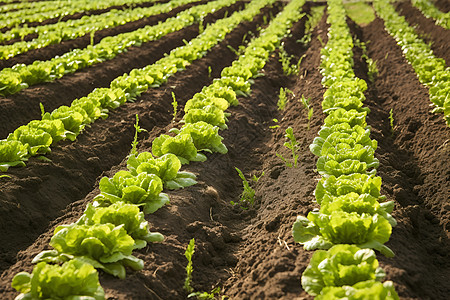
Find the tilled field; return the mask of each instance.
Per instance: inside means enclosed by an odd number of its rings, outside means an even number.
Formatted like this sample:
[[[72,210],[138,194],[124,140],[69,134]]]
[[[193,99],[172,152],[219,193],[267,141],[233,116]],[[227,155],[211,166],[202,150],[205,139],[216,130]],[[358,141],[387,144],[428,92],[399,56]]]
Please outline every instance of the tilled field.
[[[301,287],[300,278],[313,253],[294,243],[291,229],[297,215],[305,215],[317,206],[313,193],[317,183],[316,158],[308,149],[324,120],[321,106],[324,90],[319,71],[321,42],[327,43],[326,14],[313,32],[310,44],[306,47],[296,41],[304,35],[306,16],[294,24],[290,36],[284,40],[286,51],[297,58],[303,57],[299,76],[285,76],[277,55],[273,55],[264,69],[264,76],[255,79],[250,97],[239,97],[240,105],[229,109],[228,129],[221,132],[229,154],[208,154],[207,162],[190,164],[183,169],[198,174],[198,184],[181,190],[168,192],[172,202],[147,217],[151,231],[158,231],[165,236],[164,242],[151,244],[133,253],[145,263],[142,271],[128,273],[124,281],[100,272],[100,281],[109,299],[185,299],[187,294],[183,289],[187,261],[183,254],[191,238],[195,238],[193,285],[197,291],[208,291],[217,286],[231,299],[312,299]],[[377,257],[387,274],[386,279],[392,280],[401,299],[446,299],[450,293],[449,225],[450,213],[450,133],[441,115],[431,113],[427,88],[420,84],[412,68],[405,60],[399,47],[384,29],[383,20],[377,19],[363,28],[348,20],[352,34],[366,43],[369,57],[376,61],[379,72],[374,81],[370,82],[360,48],[354,48],[355,74],[368,82],[365,105],[371,109],[366,122],[371,126],[372,139],[379,141],[376,156],[381,162],[377,174],[383,178],[382,193],[395,202],[393,216],[398,222],[387,245],[396,253],[394,258]],[[0,232],[3,242],[0,246],[0,291],[2,299],[12,299],[18,294],[9,286],[13,276],[20,271],[32,272],[32,257],[43,250],[50,249],[49,242],[56,226],[77,221],[89,201],[99,193],[98,182],[102,176],[109,176],[126,167],[126,159],[134,133],[134,115],[139,113],[140,125],[149,132],[140,134],[138,151],[150,151],[153,139],[178,124],[172,122],[172,92],[176,94],[180,112],[184,104],[237,58],[228,45],[236,49],[271,15],[275,15],[284,5],[278,2],[271,8],[267,8],[251,22],[244,22],[204,57],[173,76],[162,86],[142,94],[135,103],[128,103],[111,112],[107,119],[97,121],[80,135],[76,142],[59,143],[48,157],[51,163],[31,158],[26,168],[12,168],[7,172],[12,178],[0,178]],[[40,116],[39,101],[49,111],[87,94],[94,88],[108,86],[112,79],[132,69],[151,64],[169,51],[198,35],[198,26],[194,25],[156,41],[135,47],[111,60],[50,83],[37,85],[8,98],[0,97],[0,138],[4,138],[17,127]],[[449,62],[449,32],[436,26],[425,18],[407,1],[396,6],[431,44],[435,54]],[[264,174],[255,185],[256,205],[247,211],[231,205],[229,201],[237,201],[243,188],[234,167],[241,169],[247,176]],[[89,38],[82,38],[18,56],[10,63],[26,62],[49,57],[89,42]],[[283,145],[285,128],[291,126],[300,145],[298,168],[288,168],[275,153],[290,155]],[[178,10],[114,29],[99,33],[99,37],[123,32],[173,16]],[[284,111],[276,110],[280,87],[286,87],[294,91]],[[204,22],[209,23],[242,8],[243,3],[239,2],[207,17]],[[302,94],[309,99],[314,112],[309,129],[305,111],[300,100]],[[392,108],[395,121],[393,134],[389,122],[389,112]],[[272,128],[274,118],[279,120],[279,128]]]

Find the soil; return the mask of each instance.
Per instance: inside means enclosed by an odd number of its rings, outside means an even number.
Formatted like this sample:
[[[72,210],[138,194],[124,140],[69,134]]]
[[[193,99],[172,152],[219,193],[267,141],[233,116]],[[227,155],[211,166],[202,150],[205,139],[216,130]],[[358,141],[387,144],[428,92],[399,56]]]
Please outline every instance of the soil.
[[[240,105],[230,108],[229,129],[220,132],[229,151],[227,155],[209,154],[205,163],[193,163],[183,168],[198,175],[198,184],[182,190],[169,192],[171,204],[146,217],[153,231],[161,232],[166,239],[133,253],[144,261],[144,270],[129,273],[124,281],[100,272],[100,280],[108,299],[185,299],[187,294],[183,289],[187,261],[183,254],[191,238],[195,238],[193,286],[196,291],[209,291],[218,286],[231,299],[313,299],[301,289],[300,279],[312,254],[293,242],[291,229],[297,215],[305,215],[317,206],[313,193],[319,176],[315,170],[316,157],[308,150],[324,121],[321,105],[324,90],[319,72],[321,41],[327,42],[327,26],[325,16],[313,32],[311,43],[305,47],[295,41],[303,37],[305,18],[295,24],[289,37],[285,39],[285,50],[297,59],[304,55],[298,75],[285,76],[276,53],[264,67],[264,76],[255,79],[250,97],[240,97]],[[388,259],[378,255],[380,263],[402,299],[447,299],[450,289],[447,280],[450,276],[449,210],[450,160],[449,131],[441,115],[430,113],[428,90],[420,84],[395,42],[383,29],[383,22],[379,18],[363,28],[349,22],[352,33],[367,44],[368,55],[376,61],[379,72],[373,83],[367,78],[367,67],[358,48],[354,48],[355,74],[368,82],[365,105],[372,110],[367,119],[371,128],[372,138],[378,141],[376,156],[381,162],[377,174],[383,178],[382,193],[396,203],[393,215],[398,222],[387,245],[397,254],[394,258]],[[48,244],[55,227],[78,219],[87,203],[98,193],[98,182],[101,176],[110,176],[127,165],[125,160],[133,135],[134,114],[139,113],[140,125],[149,132],[140,134],[138,151],[149,151],[153,139],[173,127],[171,91],[175,93],[181,111],[185,102],[220,74],[221,69],[237,58],[227,45],[237,49],[249,30],[255,32],[257,26],[263,24],[263,15],[275,14],[280,8],[277,4],[250,22],[242,24],[206,56],[175,75],[163,86],[145,93],[134,103],[129,103],[112,112],[107,119],[97,121],[73,143],[60,143],[49,156],[52,163],[31,159],[25,168],[11,168],[11,178],[0,178],[0,235],[5,242],[0,247],[0,294],[2,299],[13,299],[18,294],[10,286],[11,279],[19,271],[32,272],[31,260],[40,251],[50,248]],[[74,89],[64,78],[53,83],[25,90],[17,96],[33,91],[36,99],[43,93],[50,94],[59,85],[62,100],[53,99],[55,108],[101,84],[92,80],[105,75],[103,85],[116,76],[108,73],[122,73],[143,63],[155,60],[177,44],[182,36],[195,37],[197,29],[193,27],[140,48],[135,48],[110,62],[85,70]],[[263,175],[257,182],[250,182],[256,192],[255,205],[245,211],[229,202],[239,200],[243,185],[234,167],[240,168],[247,178]],[[291,126],[300,145],[298,167],[289,169],[275,153],[291,160],[290,152],[283,146],[285,129]],[[29,106],[24,100],[10,110],[10,119],[21,118],[23,123],[36,116],[19,116],[19,111],[32,110],[39,101],[35,100]],[[291,89],[286,108],[282,111],[276,110],[280,87]],[[310,122],[300,100],[302,94],[309,99],[314,112]],[[395,128],[392,134],[388,115],[392,108]],[[445,40],[435,39],[436,47],[445,46]],[[139,63],[130,65],[141,56],[147,56]],[[1,137],[12,129],[4,128]],[[208,66],[213,70],[208,77]]]

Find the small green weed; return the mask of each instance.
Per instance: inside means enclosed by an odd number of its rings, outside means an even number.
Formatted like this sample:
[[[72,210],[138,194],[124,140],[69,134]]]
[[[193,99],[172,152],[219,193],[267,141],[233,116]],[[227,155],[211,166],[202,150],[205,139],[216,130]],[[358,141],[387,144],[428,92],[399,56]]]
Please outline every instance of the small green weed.
[[[178,105],[174,92],[171,93],[173,99],[172,104],[174,112],[173,113],[173,117],[172,122],[174,122],[176,118],[177,113],[177,109]]]
[[[138,140],[137,142],[138,137],[138,133],[142,132],[146,132],[147,130],[139,126],[139,118],[137,113],[136,115],[136,122],[134,126],[135,128],[135,133],[134,138],[131,144],[132,148],[130,152],[130,155],[137,155],[137,150]]]
[[[277,103],[278,110],[284,110],[285,107],[288,101],[287,97],[287,93],[289,93],[293,94],[293,92],[287,88],[285,88],[281,87],[280,90],[279,99]]]
[[[299,143],[297,142],[295,137],[293,133],[293,129],[289,126],[286,130],[285,138],[289,139],[289,142],[284,142],[284,146],[291,150],[292,155],[293,159],[293,163],[290,162],[280,154],[276,152],[276,156],[283,160],[285,163],[287,167],[297,167],[297,164],[299,155],[296,153],[299,149]]]
[[[237,172],[238,172],[239,176],[242,180],[244,190],[241,194],[241,197],[239,203],[237,203],[233,201],[229,202],[233,205],[235,205],[240,204],[241,209],[247,209],[251,206],[253,206],[255,199],[254,200],[255,195],[255,191],[250,185],[248,181],[245,177],[241,170],[236,167],[235,168]]]
[[[186,277],[184,285],[184,289],[189,293],[192,293],[194,289],[191,285],[193,268],[192,258],[195,251],[195,240],[193,237],[190,241],[188,246],[185,252],[185,257],[187,258],[188,262],[187,266],[186,267]]]
[[[308,123],[307,127],[308,131],[310,127],[310,123],[313,113],[313,109],[310,105],[309,100],[310,102],[310,98],[305,98],[303,94],[301,99],[302,100],[300,100],[304,107],[307,112],[307,115]]]

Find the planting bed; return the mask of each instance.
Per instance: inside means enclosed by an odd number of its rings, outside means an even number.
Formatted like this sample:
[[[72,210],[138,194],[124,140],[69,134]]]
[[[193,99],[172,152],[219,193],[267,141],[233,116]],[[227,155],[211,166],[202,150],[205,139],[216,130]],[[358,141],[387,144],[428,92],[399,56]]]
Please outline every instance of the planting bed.
[[[303,56],[299,75],[284,76],[278,54],[273,54],[264,69],[264,76],[256,78],[250,97],[239,97],[240,105],[229,109],[228,129],[220,132],[229,151],[225,154],[208,154],[208,160],[202,163],[192,162],[182,169],[197,174],[199,184],[168,193],[172,202],[147,217],[151,230],[163,233],[165,240],[134,251],[135,256],[144,260],[144,270],[127,273],[126,279],[121,280],[100,272],[100,280],[108,299],[185,299],[187,294],[183,289],[187,263],[184,252],[191,237],[197,241],[193,262],[193,286],[196,291],[210,291],[217,286],[231,299],[313,299],[301,288],[300,279],[312,255],[293,240],[292,227],[297,215],[305,215],[317,206],[313,192],[317,184],[316,158],[308,149],[324,120],[321,104],[324,92],[319,71],[320,50],[327,39],[326,14],[313,32],[311,41],[306,47],[297,41],[304,35],[306,17],[295,23],[290,36],[284,40],[286,51],[298,59]],[[420,84],[412,68],[403,57],[401,50],[385,30],[382,19],[377,18],[362,28],[349,20],[351,33],[367,44],[368,56],[376,62],[379,74],[370,82],[360,48],[354,48],[355,75],[368,83],[365,106],[371,108],[366,121],[371,127],[371,138],[379,141],[375,156],[381,161],[377,173],[383,180],[382,193],[395,202],[393,216],[398,222],[387,245],[397,255],[393,258],[377,257],[387,274],[386,279],[392,280],[401,299],[447,299],[450,292],[450,242],[450,132],[441,114],[432,114],[427,88]],[[60,142],[48,156],[50,162],[31,158],[25,168],[10,168],[7,173],[12,178],[0,178],[0,299],[13,299],[18,294],[10,285],[15,274],[21,271],[32,272],[32,258],[43,250],[50,249],[49,242],[56,226],[77,221],[86,206],[99,192],[98,184],[101,176],[109,176],[126,167],[126,159],[134,134],[134,115],[139,114],[140,125],[149,132],[139,134],[139,151],[150,151],[152,140],[176,125],[172,120],[172,91],[177,97],[179,113],[187,100],[220,75],[220,71],[238,57],[228,46],[236,49],[256,31],[270,15],[275,15],[285,5],[280,2],[266,9],[251,22],[244,22],[204,57],[170,78],[166,84],[142,94],[135,103],[127,103],[85,129],[75,142]],[[174,48],[198,35],[198,25],[194,25],[155,41],[135,47],[111,60],[50,83],[36,85],[13,96],[0,97],[0,140],[19,126],[40,117],[40,101],[50,111],[90,92],[96,87],[106,87],[117,76],[152,63]],[[397,4],[397,10],[416,25],[437,56],[449,60],[449,33],[426,20],[409,2]],[[247,177],[264,175],[253,186],[256,191],[255,205],[246,211],[231,205],[230,201],[238,202],[243,186],[234,167],[239,168]],[[287,168],[276,152],[288,158],[291,152],[283,146],[285,129],[291,126],[300,145],[298,168]],[[43,56],[50,57],[90,40],[77,40],[15,57],[15,62],[30,62]],[[209,23],[242,8],[243,1],[209,15],[204,22]],[[284,111],[276,110],[280,86],[293,90]],[[307,113],[299,100],[302,94],[309,99],[314,112],[308,129]],[[137,23],[139,27],[176,15],[172,12]],[[135,25],[129,28],[115,29],[104,36],[134,29]],[[389,118],[391,108],[394,116],[394,128],[392,133]],[[277,118],[280,128],[272,128]],[[313,4],[304,6],[306,14]]]

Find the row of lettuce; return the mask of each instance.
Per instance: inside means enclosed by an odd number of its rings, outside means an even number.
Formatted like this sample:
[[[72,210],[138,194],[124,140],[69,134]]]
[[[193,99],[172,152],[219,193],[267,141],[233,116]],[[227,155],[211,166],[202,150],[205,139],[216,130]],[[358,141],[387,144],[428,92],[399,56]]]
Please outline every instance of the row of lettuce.
[[[97,10],[106,9],[112,6],[129,5],[134,5],[149,2],[157,2],[154,0],[98,0],[94,1],[86,0],[77,0],[75,1],[54,1],[46,2],[41,5],[35,4],[34,7],[26,7],[16,10],[2,12],[0,16],[0,28],[17,26],[25,23],[36,22],[42,22],[49,19],[62,18],[69,15]],[[35,3],[40,3],[39,1]]]
[[[440,113],[444,113],[444,118],[450,127],[450,67],[447,67],[444,59],[436,57],[428,44],[419,38],[413,27],[410,27],[404,16],[400,16],[392,5],[388,0],[374,0],[373,5],[378,16],[383,19],[386,31],[393,37],[401,48],[406,59],[410,63],[418,77],[419,81],[429,89],[430,100],[435,107],[432,112]]]
[[[163,134],[152,142],[152,152],[143,152],[138,155],[135,145],[127,159],[127,170],[117,172],[112,178],[105,177],[100,180],[100,194],[95,197],[93,203],[88,205],[82,217],[75,223],[58,226],[55,231],[50,243],[54,250],[43,251],[34,258],[33,263],[37,263],[32,273],[22,272],[15,276],[12,283],[13,287],[22,293],[16,299],[35,299],[59,297],[83,297],[83,299],[104,299],[104,291],[99,283],[96,268],[120,278],[125,278],[125,266],[137,270],[143,269],[143,261],[133,256],[132,251],[146,246],[148,242],[162,241],[163,237],[160,233],[151,233],[144,218],[144,213],[153,213],[170,201],[166,193],[162,193],[163,188],[172,189],[189,186],[196,183],[194,174],[179,171],[182,164],[206,159],[205,152],[228,153],[219,133],[220,128],[226,129],[226,109],[231,105],[238,105],[237,95],[249,93],[253,77],[259,74],[273,51],[281,44],[281,39],[287,35],[293,23],[303,16],[300,12],[305,0],[292,0],[261,33],[259,37],[253,39],[247,46],[244,53],[228,67],[222,70],[221,77],[188,100],[184,109],[183,127],[170,131],[176,135]],[[258,6],[272,4],[275,0],[257,0],[251,2],[248,6]]]
[[[450,12],[445,13],[439,10],[431,1],[427,0],[411,0],[413,5],[421,11],[426,17],[434,20],[436,24],[446,29],[450,29]]]
[[[216,0],[203,5],[195,6],[187,10],[181,12],[175,16],[153,26],[149,25],[136,30],[112,36],[105,37],[98,43],[94,45],[89,45],[85,48],[81,49],[76,48],[64,54],[45,61],[35,61],[31,64],[27,65],[23,64],[18,64],[10,68],[5,68],[0,71],[0,95],[9,95],[14,94],[28,87],[39,83],[48,82],[61,78],[67,74],[71,74],[79,70],[114,58],[121,53],[125,52],[131,47],[136,46],[140,46],[144,43],[157,40],[170,33],[178,31],[191,25],[198,22],[208,14],[213,12],[218,9],[234,4],[238,0],[226,0],[220,1]],[[194,1],[192,0],[173,0],[172,3],[165,6],[161,6],[154,11],[164,12],[172,7],[172,4],[182,5]]]
[[[25,53],[29,51],[60,43],[65,40],[71,40],[88,34],[95,35],[95,32],[103,29],[116,27],[131,22],[148,17],[169,12],[173,9],[182,5],[199,1],[197,0],[173,0],[166,3],[157,4],[150,7],[138,8],[123,10],[112,10],[99,15],[87,15],[79,19],[34,27],[17,27],[0,34],[0,41],[23,37],[29,34],[37,34],[37,37],[29,41],[18,41],[9,45],[0,45],[0,59],[5,60],[9,59],[17,55]]]
[[[157,87],[167,81],[170,76],[183,69],[192,62],[206,55],[207,51],[225,39],[226,35],[244,21],[250,21],[259,13],[265,2],[258,1],[243,10],[234,13],[229,17],[219,20],[209,26],[198,36],[185,45],[174,49],[166,56],[152,64],[140,69],[134,69],[129,73],[118,77],[112,81],[109,88],[96,88],[87,96],[73,100],[70,106],[61,106],[50,112],[42,113],[42,120],[31,120],[27,125],[20,126],[4,140],[0,140],[0,171],[7,171],[9,167],[18,166],[25,166],[25,161],[32,156],[40,156],[51,152],[51,147],[62,140],[74,141],[87,125],[91,124],[99,118],[106,118],[110,110],[116,109],[127,101],[133,101],[142,93],[151,88]],[[194,7],[189,10],[192,14],[187,15],[190,21],[195,16],[199,17],[220,7],[230,5],[237,0],[218,0],[201,6]]]
[[[396,222],[390,214],[394,206],[393,201],[388,201],[380,194],[381,178],[375,175],[379,162],[374,156],[378,141],[370,139],[370,128],[365,121],[369,108],[363,108],[364,92],[367,88],[366,82],[356,77],[353,70],[353,41],[346,22],[346,15],[342,0],[328,0],[328,42],[321,52],[321,60],[320,71],[323,76],[322,83],[326,90],[322,104],[323,111],[327,116],[319,133],[310,146],[311,152],[318,156],[317,169],[321,177],[314,192],[316,200],[320,207],[308,213],[307,217],[299,216],[293,226],[294,240],[303,245],[305,250],[316,250],[300,281],[305,291],[319,299],[399,299],[391,281],[380,283],[385,274],[379,266],[374,250],[377,250],[389,258],[395,255],[385,244],[389,239]]]

